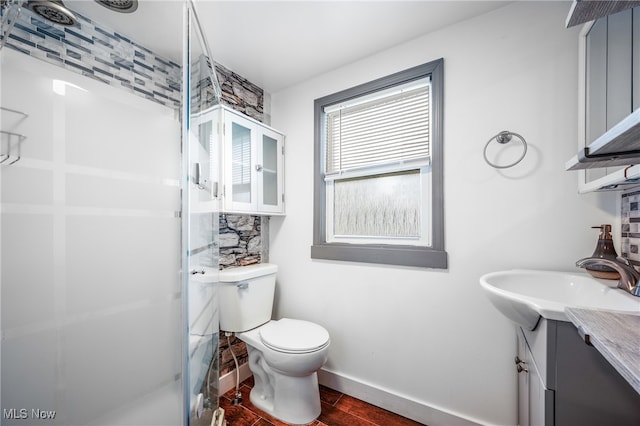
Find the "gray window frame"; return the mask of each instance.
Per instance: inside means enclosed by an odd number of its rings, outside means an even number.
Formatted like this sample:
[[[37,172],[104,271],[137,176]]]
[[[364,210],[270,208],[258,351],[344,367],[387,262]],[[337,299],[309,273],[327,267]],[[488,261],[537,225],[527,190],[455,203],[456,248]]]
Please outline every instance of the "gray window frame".
[[[444,198],[443,175],[443,66],[444,60],[441,58],[436,60],[314,100],[314,220],[313,243],[311,247],[311,259],[318,259],[398,265],[442,269],[447,269],[448,265],[447,253],[444,248]],[[432,116],[431,163],[432,195],[432,239],[430,247],[407,245],[332,243],[326,242],[326,190],[323,174],[323,107],[428,76],[431,76]]]

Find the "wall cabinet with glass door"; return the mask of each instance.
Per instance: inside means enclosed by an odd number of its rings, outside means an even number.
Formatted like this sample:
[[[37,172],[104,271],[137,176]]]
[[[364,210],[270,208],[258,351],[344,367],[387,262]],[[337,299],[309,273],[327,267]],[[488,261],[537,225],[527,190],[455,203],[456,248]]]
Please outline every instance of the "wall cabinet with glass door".
[[[284,134],[240,113],[222,106],[216,106],[198,114],[192,132],[192,143],[200,148],[191,159],[191,190],[195,192],[201,210],[234,213],[266,215],[284,215]]]
[[[223,187],[222,192],[222,211],[233,213],[245,213],[275,215],[284,214],[284,193],[283,189],[284,161],[284,135],[277,131],[257,121],[229,109],[222,107],[221,112],[222,133],[221,138]]]

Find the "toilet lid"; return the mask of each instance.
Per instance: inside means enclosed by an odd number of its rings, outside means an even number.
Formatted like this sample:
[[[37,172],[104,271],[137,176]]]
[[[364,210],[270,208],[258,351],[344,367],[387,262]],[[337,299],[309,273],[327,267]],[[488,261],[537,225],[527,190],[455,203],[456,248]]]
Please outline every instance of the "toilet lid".
[[[308,321],[298,320],[284,318],[279,320],[269,322],[260,328],[260,336],[263,343],[268,347],[277,351],[293,353],[303,353],[316,351],[328,345],[329,341],[329,335],[326,329],[319,325]]]

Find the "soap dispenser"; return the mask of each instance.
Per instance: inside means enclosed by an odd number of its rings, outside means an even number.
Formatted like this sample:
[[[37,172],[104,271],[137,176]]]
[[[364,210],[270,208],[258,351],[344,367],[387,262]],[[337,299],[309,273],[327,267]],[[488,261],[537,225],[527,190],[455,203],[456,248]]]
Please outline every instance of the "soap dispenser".
[[[611,234],[611,224],[603,224],[600,226],[593,226],[594,229],[600,229],[600,232],[595,251],[593,252],[592,257],[602,258],[616,261],[618,256],[613,244],[613,240]],[[616,280],[620,279],[619,273],[609,266],[601,265],[594,265],[586,268],[587,271],[595,278]]]

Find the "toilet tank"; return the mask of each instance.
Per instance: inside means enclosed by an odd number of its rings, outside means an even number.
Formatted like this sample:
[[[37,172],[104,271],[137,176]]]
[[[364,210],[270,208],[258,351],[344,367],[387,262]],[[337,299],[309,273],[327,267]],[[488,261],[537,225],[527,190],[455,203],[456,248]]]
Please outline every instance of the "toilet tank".
[[[254,265],[229,268],[219,271],[219,317],[221,330],[231,332],[243,332],[257,327],[271,320],[272,310],[274,300],[277,265],[265,263]]]

